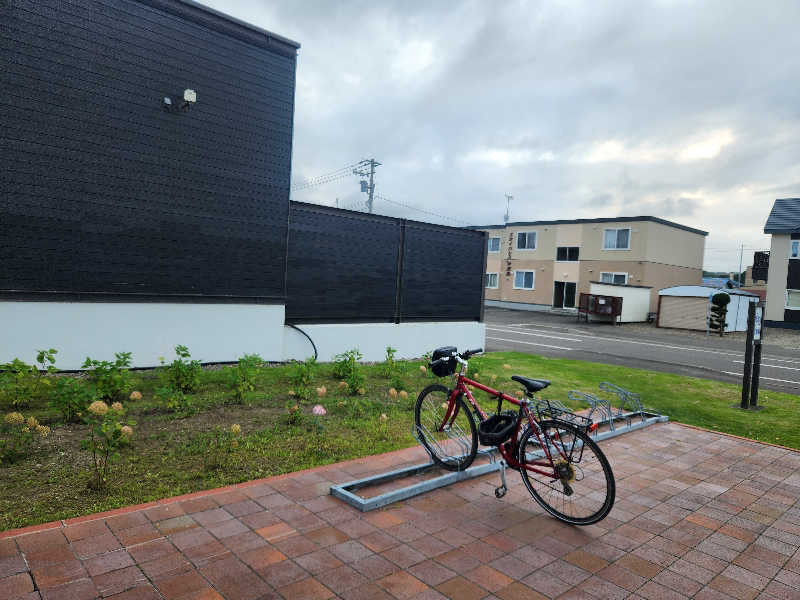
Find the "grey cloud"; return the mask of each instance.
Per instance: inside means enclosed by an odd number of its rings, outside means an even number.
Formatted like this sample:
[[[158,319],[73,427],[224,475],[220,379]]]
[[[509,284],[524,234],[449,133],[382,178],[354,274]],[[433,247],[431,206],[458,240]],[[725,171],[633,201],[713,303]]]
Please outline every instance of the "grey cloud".
[[[475,223],[497,223],[503,218],[505,192],[514,193],[512,216],[519,219],[608,216],[609,211],[650,213],[710,231],[709,247],[763,246],[767,241],[761,230],[774,196],[800,195],[800,146],[800,88],[793,83],[800,68],[800,3],[790,0],[756,3],[745,0],[584,2],[386,1],[269,0],[203,0],[214,7],[300,42],[293,167],[297,179],[328,172],[371,155],[382,161],[377,181],[380,194],[429,210]],[[719,130],[730,130],[735,138],[714,158],[691,161],[677,160],[681,150],[698,138]],[[333,204],[336,197],[351,204],[362,199],[355,177],[296,194],[298,200]],[[607,141],[617,141],[626,148],[653,151],[655,160],[587,162],[580,155]],[[412,76],[399,78],[394,66],[410,43],[430,43],[433,62]],[[487,150],[517,152],[514,164],[502,164],[502,160],[464,163],[464,155]],[[427,215],[376,202],[376,209],[387,214],[428,219]],[[709,254],[709,267],[727,271],[734,266]],[[552,161],[537,160],[543,153],[551,153]]]

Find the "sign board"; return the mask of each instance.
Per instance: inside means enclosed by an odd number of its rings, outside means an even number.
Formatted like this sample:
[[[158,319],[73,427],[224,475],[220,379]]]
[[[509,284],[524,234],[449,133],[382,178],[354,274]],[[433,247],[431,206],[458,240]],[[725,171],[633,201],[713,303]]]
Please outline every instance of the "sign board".
[[[754,334],[753,338],[754,342],[760,344],[761,342],[762,318],[763,307],[755,307]]]

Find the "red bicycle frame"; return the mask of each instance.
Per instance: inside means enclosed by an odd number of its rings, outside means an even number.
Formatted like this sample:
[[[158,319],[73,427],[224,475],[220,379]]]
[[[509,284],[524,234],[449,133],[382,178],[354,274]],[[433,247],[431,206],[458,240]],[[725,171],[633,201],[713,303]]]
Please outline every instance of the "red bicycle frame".
[[[523,422],[522,414],[528,422],[547,458],[547,462],[541,461],[533,461],[522,465],[513,455],[513,447],[508,446],[509,442],[502,443],[498,446],[501,455],[508,465],[516,469],[526,468],[524,469],[555,479],[559,479],[549,448],[549,444],[544,444],[541,435],[541,431],[529,408],[529,403],[524,400],[520,401],[504,393],[484,385],[465,376],[462,370],[457,377],[457,383],[450,396],[447,411],[440,427],[440,431],[451,425],[457,416],[459,408],[458,397],[463,394],[480,416],[482,422],[489,417],[477,403],[467,386],[472,386],[486,392],[491,396],[509,402],[521,408],[521,413],[518,417],[512,439],[515,443],[518,439]],[[563,448],[556,447],[563,459],[569,461]],[[549,469],[547,472],[535,467],[544,467]]]

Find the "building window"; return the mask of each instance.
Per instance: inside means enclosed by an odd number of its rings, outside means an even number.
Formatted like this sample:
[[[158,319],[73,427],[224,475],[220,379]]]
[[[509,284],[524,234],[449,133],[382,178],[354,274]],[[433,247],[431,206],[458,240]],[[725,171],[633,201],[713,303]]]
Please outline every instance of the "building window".
[[[790,290],[786,289],[786,301],[785,308],[793,310],[800,310],[800,290]]]
[[[603,283],[616,284],[620,284],[624,285],[627,284],[628,277],[628,273],[604,272],[600,272],[600,281]]]
[[[485,287],[491,289],[498,289],[498,273],[485,273]]]
[[[557,247],[556,252],[556,260],[562,262],[575,262],[579,260],[579,247]]]
[[[605,229],[603,247],[604,250],[630,250],[630,228],[623,228],[621,229]]]
[[[800,258],[800,240],[792,240],[791,243],[790,258]]]
[[[533,290],[535,285],[535,271],[514,271],[514,289],[518,289]]]
[[[517,241],[516,248],[520,250],[536,250],[537,234],[534,230],[534,232],[517,232]]]
[[[500,252],[500,237],[488,237],[488,252]]]

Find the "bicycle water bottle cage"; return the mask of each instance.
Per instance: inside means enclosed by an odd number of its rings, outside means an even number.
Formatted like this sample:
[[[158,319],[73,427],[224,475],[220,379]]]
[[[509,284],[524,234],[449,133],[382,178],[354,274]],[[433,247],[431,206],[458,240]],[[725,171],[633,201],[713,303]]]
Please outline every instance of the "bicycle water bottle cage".
[[[478,430],[479,440],[482,445],[491,446],[497,446],[509,440],[513,433],[516,422],[516,416],[508,414],[495,414],[480,423]]]
[[[456,372],[457,363],[455,359],[457,352],[457,348],[452,345],[447,347],[440,347],[433,351],[430,366],[435,376],[444,377],[451,375]]]

